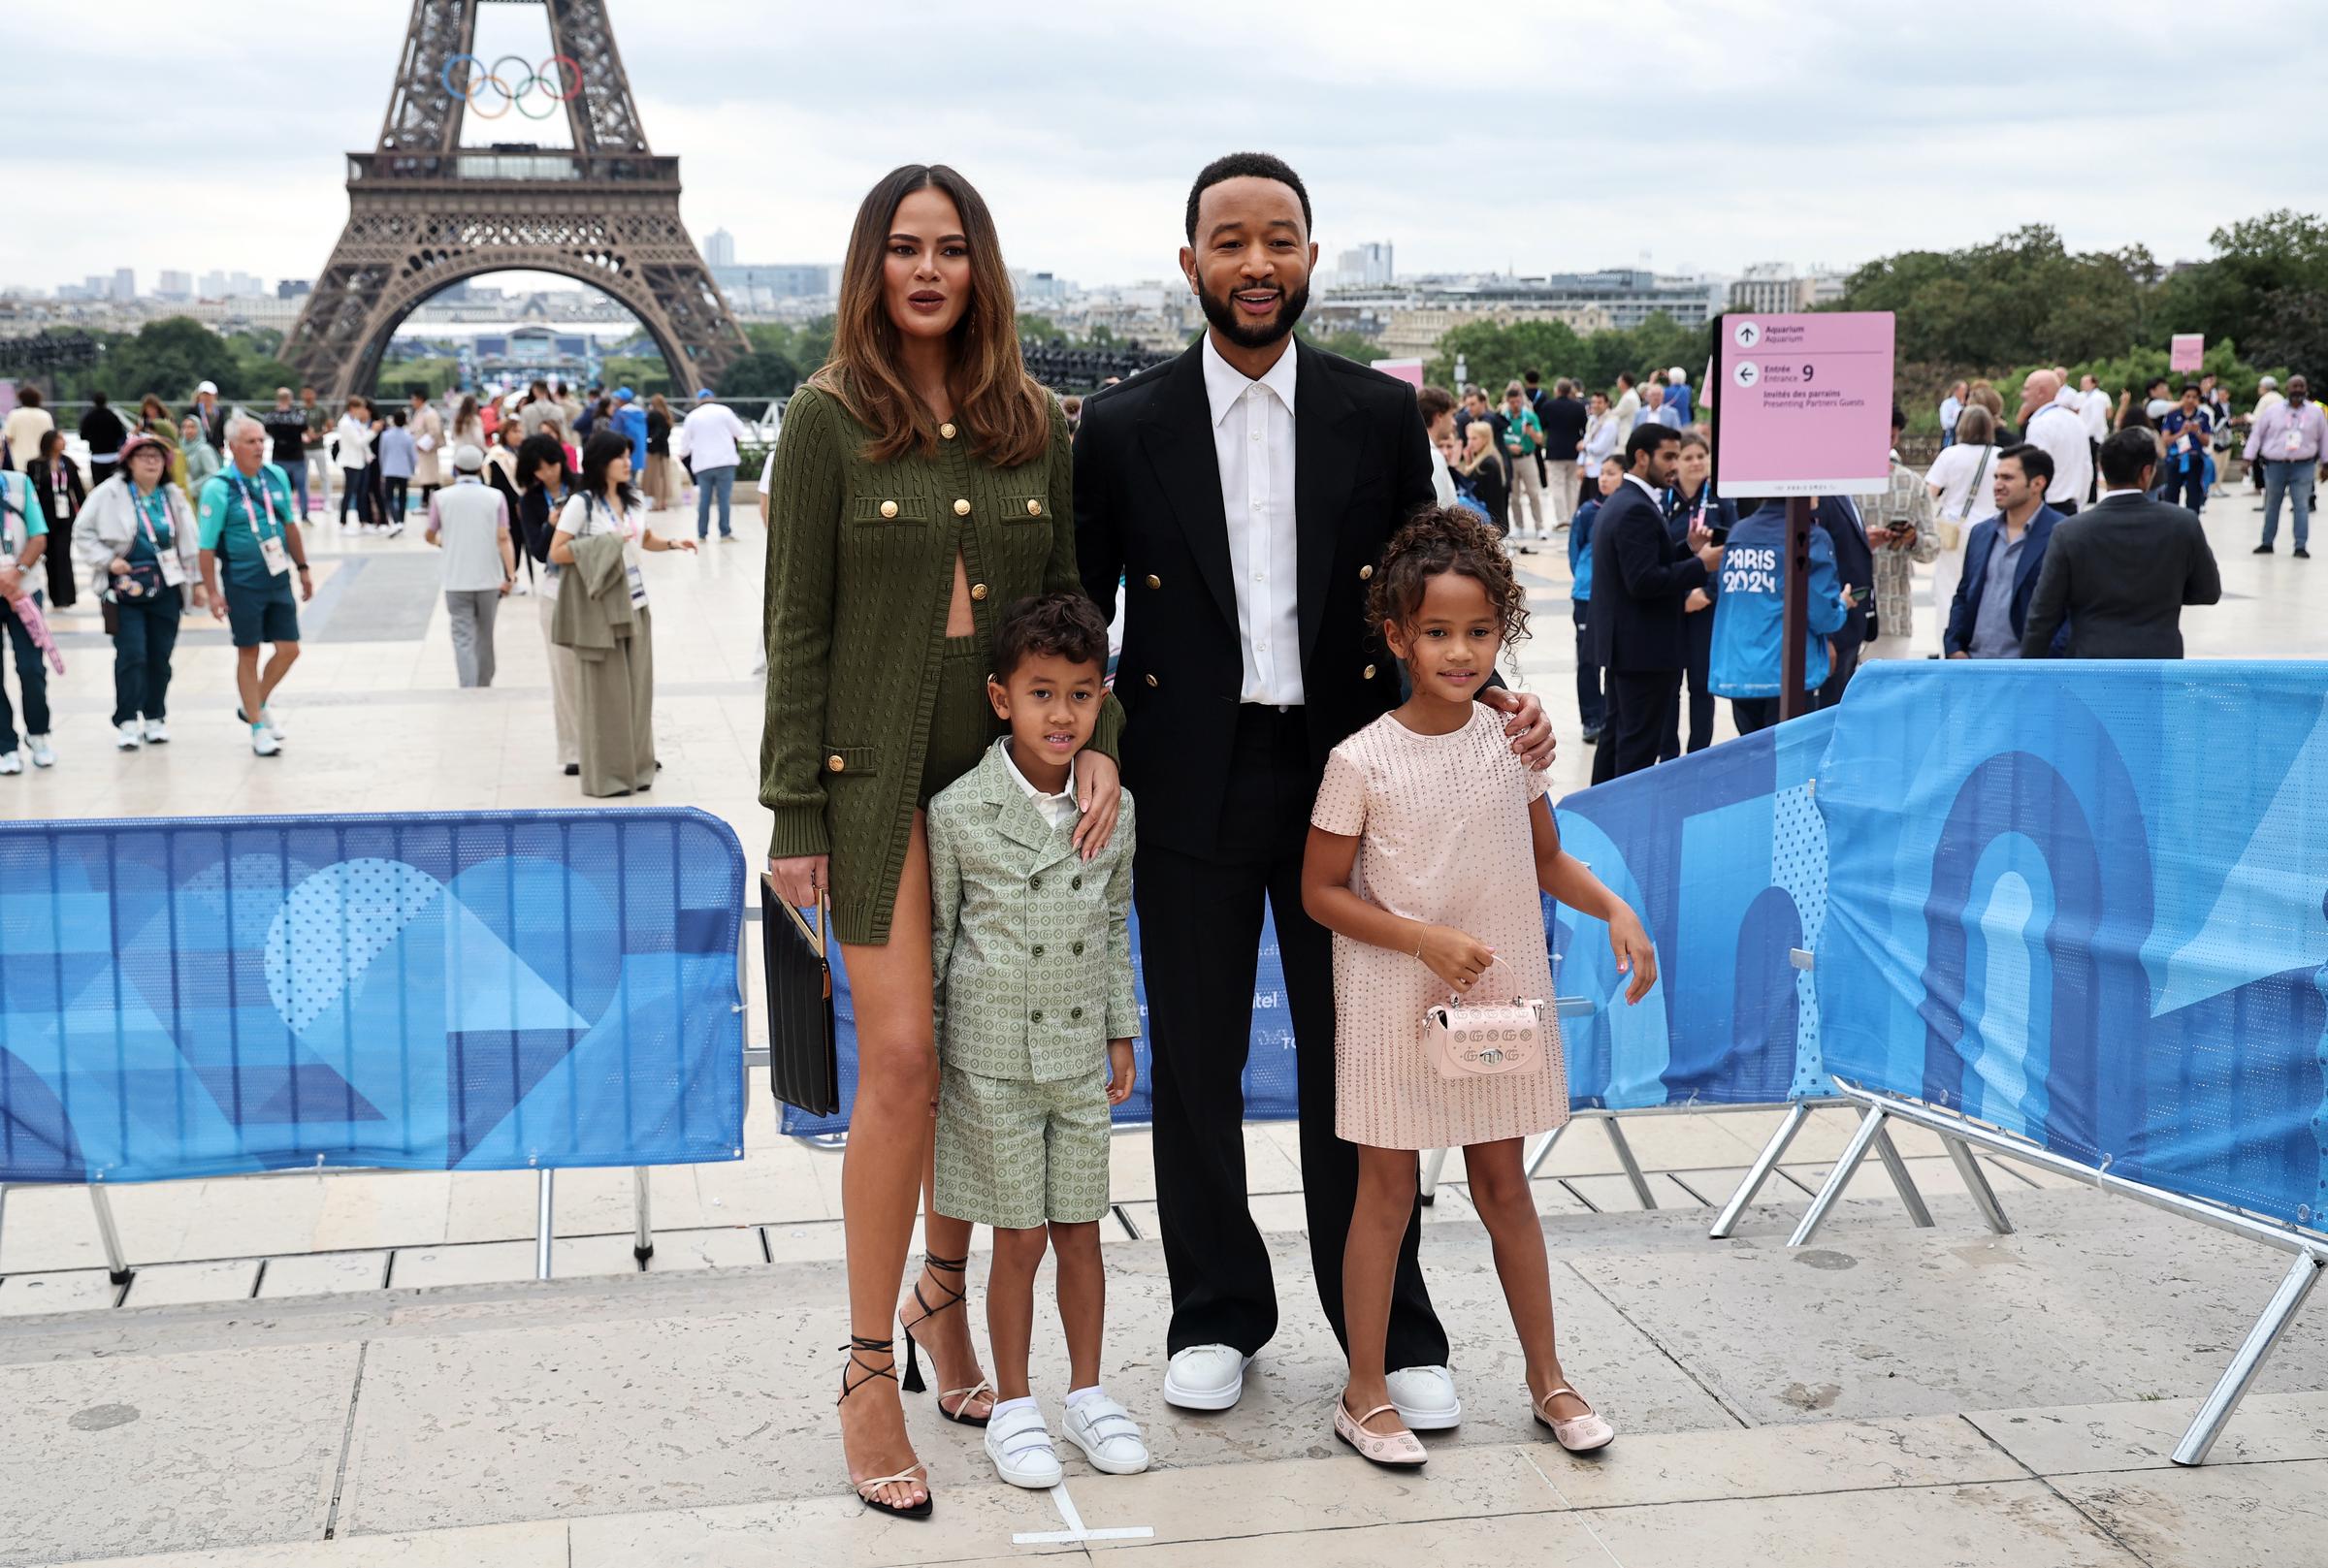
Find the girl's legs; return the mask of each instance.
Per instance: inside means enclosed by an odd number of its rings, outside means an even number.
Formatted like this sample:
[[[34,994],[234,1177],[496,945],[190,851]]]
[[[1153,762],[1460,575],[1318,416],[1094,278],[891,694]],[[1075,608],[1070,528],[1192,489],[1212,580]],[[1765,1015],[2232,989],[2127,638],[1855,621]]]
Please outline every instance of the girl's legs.
[[[1049,1231],[1055,1260],[1057,1303],[1071,1362],[1069,1392],[1099,1386],[1105,1312],[1105,1278],[1098,1223],[1052,1223]]]
[[[1021,1230],[996,1228],[993,1233],[994,1251],[989,1274],[987,1314],[998,1398],[1004,1400],[1026,1398],[1030,1393],[1028,1366],[1030,1351],[1034,1281],[1049,1240],[1047,1230],[1040,1226]]]
[[[1353,1418],[1391,1402],[1386,1384],[1386,1339],[1398,1255],[1414,1209],[1418,1178],[1417,1153],[1358,1145],[1358,1189],[1344,1254],[1342,1279],[1350,1374],[1342,1398]],[[1386,1434],[1404,1429],[1396,1411],[1386,1411],[1367,1424],[1366,1430]]]
[[[1546,1392],[1568,1381],[1558,1360],[1545,1244],[1525,1168],[1522,1138],[1466,1146],[1465,1159],[1471,1198],[1490,1233],[1495,1262],[1526,1362],[1526,1375],[1532,1400],[1541,1401]],[[1589,1414],[1589,1404],[1572,1394],[1563,1394],[1541,1407],[1551,1420],[1564,1421]]]

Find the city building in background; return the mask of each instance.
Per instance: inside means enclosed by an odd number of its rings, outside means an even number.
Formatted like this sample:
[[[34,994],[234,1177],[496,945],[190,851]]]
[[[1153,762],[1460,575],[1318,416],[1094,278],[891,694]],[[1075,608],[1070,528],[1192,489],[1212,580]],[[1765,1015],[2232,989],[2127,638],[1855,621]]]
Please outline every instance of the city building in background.
[[[1788,264],[1772,262],[1748,266],[1743,276],[1730,283],[1727,304],[1729,310],[1774,313],[1805,311],[1839,301],[1844,293],[1845,273],[1817,267],[1805,272]]]

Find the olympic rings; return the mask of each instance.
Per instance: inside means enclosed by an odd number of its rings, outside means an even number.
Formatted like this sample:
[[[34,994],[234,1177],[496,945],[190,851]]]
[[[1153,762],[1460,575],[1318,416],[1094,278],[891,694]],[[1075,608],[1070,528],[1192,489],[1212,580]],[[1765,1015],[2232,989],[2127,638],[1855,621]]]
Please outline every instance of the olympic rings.
[[[491,71],[484,70],[485,62],[471,52],[448,56],[440,70],[440,83],[447,96],[461,99],[469,111],[486,119],[502,118],[514,105],[525,117],[537,120],[549,118],[556,103],[570,102],[582,90],[583,75],[576,59],[557,53],[527,69],[515,86],[499,72],[500,65],[513,61],[522,66],[528,65],[523,56],[505,55],[496,60]],[[524,107],[523,99],[538,91],[546,101],[543,111],[537,114]],[[488,88],[499,95],[499,107],[488,111],[483,105]],[[469,63],[459,85],[455,85],[454,71],[465,62]]]

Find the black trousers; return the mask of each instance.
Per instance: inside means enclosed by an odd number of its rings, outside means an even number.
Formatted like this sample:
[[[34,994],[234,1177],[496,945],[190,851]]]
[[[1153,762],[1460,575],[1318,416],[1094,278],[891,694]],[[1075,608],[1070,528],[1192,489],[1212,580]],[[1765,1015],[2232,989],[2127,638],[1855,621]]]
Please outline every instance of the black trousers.
[[[1687,751],[1694,752],[1707,749],[1713,742],[1715,722],[1715,697],[1709,688],[1713,612],[1710,607],[1685,617],[1688,661],[1687,670],[1689,734]],[[1677,701],[1668,719],[1666,731],[1661,741],[1657,761],[1674,760],[1683,753],[1679,725],[1680,706]]]
[[[1593,780],[1596,784],[1642,770],[1656,764],[1664,737],[1675,724],[1681,671],[1604,671],[1607,716],[1596,752]]]
[[[1321,1304],[1338,1342],[1347,1346],[1342,1285],[1342,1260],[1356,1197],[1357,1151],[1335,1135],[1334,1007],[1330,935],[1301,909],[1301,866],[1316,786],[1302,712],[1242,705],[1219,845],[1213,856],[1198,857],[1144,842],[1136,851],[1134,890],[1140,918],[1152,1060],[1153,1153],[1160,1221],[1173,1302],[1167,1352],[1218,1342],[1253,1355],[1274,1335],[1279,1320],[1268,1252],[1247,1203],[1242,1078],[1248,1051],[1264,901],[1275,920],[1294,1042],[1302,1170],[1311,1260]],[[1447,1363],[1448,1338],[1432,1308],[1419,1267],[1420,1197],[1400,1251],[1386,1345],[1389,1368]]]
[[[1821,709],[1833,707],[1841,701],[1846,687],[1856,671],[1864,645],[1855,641],[1847,646],[1838,643],[1828,678],[1818,689],[1814,706]]]

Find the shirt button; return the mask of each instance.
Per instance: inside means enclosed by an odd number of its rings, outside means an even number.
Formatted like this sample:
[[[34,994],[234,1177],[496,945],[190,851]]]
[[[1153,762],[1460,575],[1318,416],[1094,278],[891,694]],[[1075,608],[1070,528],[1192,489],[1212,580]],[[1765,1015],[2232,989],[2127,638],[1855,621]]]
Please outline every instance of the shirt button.
[[[1252,441],[1257,442],[1261,440],[1262,436],[1260,432],[1257,430],[1251,432],[1250,437]]]
[[[1257,498],[1251,501],[1251,506],[1253,510],[1261,510],[1264,504],[1262,500]]]
[[[954,439],[957,433],[955,425],[951,422],[940,424],[939,432],[942,438],[948,440]]]
[[[1032,956],[1039,958],[1045,956],[1046,948],[1043,944],[1034,944],[1031,949]]]
[[[845,768],[845,758],[837,752],[827,756],[826,763],[828,771],[837,774],[843,772]]]
[[[1161,586],[1160,578],[1154,574],[1148,574],[1146,579],[1147,586],[1152,590],[1159,590]]]
[[[984,601],[988,595],[988,586],[981,582],[970,586],[969,593],[973,600]]]
[[[1358,574],[1362,581],[1371,580],[1374,570],[1373,564],[1368,564],[1361,567]]]
[[[958,516],[968,516],[971,511],[971,502],[966,498],[958,498],[954,504],[954,511]]]
[[[880,504],[879,511],[881,516],[885,519],[894,519],[898,514],[899,510],[898,503],[893,500],[885,500]]]

